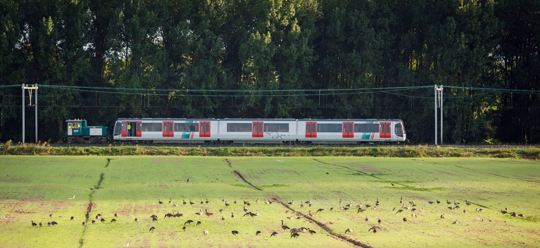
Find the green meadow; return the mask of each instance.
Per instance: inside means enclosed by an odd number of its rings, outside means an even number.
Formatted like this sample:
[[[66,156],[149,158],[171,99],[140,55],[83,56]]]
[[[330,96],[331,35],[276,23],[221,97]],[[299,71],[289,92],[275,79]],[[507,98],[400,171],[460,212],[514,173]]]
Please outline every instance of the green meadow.
[[[141,156],[0,156],[0,247],[352,247],[359,244],[374,247],[538,247],[540,243],[540,164],[539,160],[490,158],[384,158],[362,157],[223,157]],[[182,213],[181,217],[164,218],[167,213]],[[291,229],[297,229],[298,237],[291,237]],[[153,221],[150,215],[157,215],[157,220]]]

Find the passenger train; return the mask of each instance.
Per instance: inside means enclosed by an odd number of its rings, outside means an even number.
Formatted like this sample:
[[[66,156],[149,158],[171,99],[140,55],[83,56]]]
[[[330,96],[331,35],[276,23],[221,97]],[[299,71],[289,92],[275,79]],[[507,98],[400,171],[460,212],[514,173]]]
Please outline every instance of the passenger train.
[[[242,143],[347,143],[357,143],[402,142],[406,140],[406,136],[403,121],[399,119],[348,119],[344,120],[332,119],[205,119],[163,118],[124,118],[116,120],[113,131],[113,140],[118,142],[139,143],[210,143],[219,144]]]

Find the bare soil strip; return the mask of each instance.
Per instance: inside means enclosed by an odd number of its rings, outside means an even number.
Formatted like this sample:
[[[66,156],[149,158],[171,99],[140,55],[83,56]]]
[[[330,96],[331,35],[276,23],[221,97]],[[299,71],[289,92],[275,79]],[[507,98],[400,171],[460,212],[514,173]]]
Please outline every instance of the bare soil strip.
[[[230,168],[232,168],[232,164],[230,160],[227,158],[225,158],[224,161]]]
[[[373,247],[369,245],[345,236],[336,232],[325,224],[317,220],[312,217],[294,209],[280,199],[280,198],[276,196],[272,196],[270,199],[275,202],[277,202],[283,206],[284,207],[298,215],[303,217],[313,224],[315,224],[325,231],[330,235],[334,237],[347,242],[356,246],[364,248],[371,248]]]
[[[250,186],[254,189],[259,191],[263,191],[262,189],[256,186],[250,182],[246,179],[245,178],[239,171],[235,170],[233,172],[244,182]]]
[[[318,226],[323,230],[327,232],[328,235],[334,238],[341,240],[358,247],[367,248],[372,248],[372,246],[365,244],[361,242],[345,236],[338,233],[333,230],[325,224],[315,219],[314,218],[294,209],[281,200],[277,195],[271,195],[270,200],[277,202],[284,207],[291,211],[292,211],[298,215],[303,217],[310,222]],[[234,174],[237,176],[245,183],[255,190],[260,191],[264,191],[249,181],[237,170],[233,170]],[[227,159],[223,160],[226,162],[228,166],[232,168],[232,163]]]
[[[91,188],[91,191],[88,196],[88,201],[87,208],[85,214],[85,221],[83,226],[83,230],[81,234],[81,236],[79,240],[79,246],[77,247],[81,248],[84,246],[85,242],[84,238],[88,227],[88,223],[90,219],[90,215],[95,204],[94,205],[93,199],[94,195],[98,189],[100,189],[102,184],[104,180],[104,173],[102,172],[101,171],[98,181],[95,186]],[[106,167],[107,167],[110,161],[107,161],[107,163]]]

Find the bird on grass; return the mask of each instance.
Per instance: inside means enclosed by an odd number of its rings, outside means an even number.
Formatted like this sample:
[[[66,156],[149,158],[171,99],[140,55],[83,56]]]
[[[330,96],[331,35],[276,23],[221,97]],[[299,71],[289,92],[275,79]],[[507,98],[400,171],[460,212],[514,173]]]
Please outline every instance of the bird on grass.
[[[285,226],[283,220],[281,220],[281,226],[283,230],[289,230],[290,229],[286,224]]]
[[[270,236],[271,237],[276,236],[278,233],[279,232],[273,231]]]
[[[154,228],[156,227],[152,226],[149,228],[149,232],[152,232],[156,229]]]
[[[236,230],[233,230],[231,231],[232,235],[236,235],[235,236],[239,234],[240,233]]]
[[[257,236],[261,234],[261,231],[259,230],[257,230],[255,234]]]
[[[344,233],[347,234],[352,232],[352,229],[351,228],[347,228]]]
[[[368,232],[372,232],[375,233],[382,228],[379,227],[381,226],[373,226],[369,228],[368,231]]]

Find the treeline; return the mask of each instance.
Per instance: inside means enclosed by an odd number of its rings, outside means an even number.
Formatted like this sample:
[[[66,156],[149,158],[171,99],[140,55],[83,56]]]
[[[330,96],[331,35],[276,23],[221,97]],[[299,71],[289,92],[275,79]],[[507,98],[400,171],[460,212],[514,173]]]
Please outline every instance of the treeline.
[[[56,1],[0,0],[0,85],[27,83],[80,86],[159,89],[344,89],[442,84],[456,86],[538,90],[540,83],[540,1],[536,0],[443,0],[215,0],[167,1],[155,0],[107,1],[73,0]],[[39,93],[41,138],[55,140],[63,135],[64,120],[70,118],[87,118],[90,124],[111,124],[117,117],[217,117],[358,118],[401,118],[405,120],[408,134],[412,142],[430,142],[433,138],[433,89],[357,92],[346,94],[284,94],[264,95],[253,93],[211,95],[204,92],[190,93],[171,91],[165,95],[154,92],[113,94],[95,90],[42,88]],[[538,143],[540,139],[540,102],[537,94],[455,89],[445,90],[445,140],[452,143]],[[20,139],[20,88],[0,88],[2,105],[0,115],[0,139]],[[29,139],[32,135],[33,113],[27,110]]]

